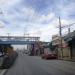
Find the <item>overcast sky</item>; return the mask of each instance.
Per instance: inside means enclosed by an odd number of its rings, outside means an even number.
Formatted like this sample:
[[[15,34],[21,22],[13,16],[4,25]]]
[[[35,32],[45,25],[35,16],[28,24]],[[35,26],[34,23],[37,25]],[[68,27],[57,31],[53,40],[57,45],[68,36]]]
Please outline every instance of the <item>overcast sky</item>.
[[[61,17],[61,21],[62,25],[65,25],[70,24],[75,22],[75,0],[0,0],[0,35],[7,35],[7,33],[10,33],[10,35],[23,35],[25,31],[26,35],[28,33],[32,36],[40,36],[42,41],[50,41],[52,36],[53,35],[58,34],[58,28],[56,28],[59,24],[58,18],[59,16]],[[63,33],[67,32],[66,31],[64,28]],[[75,27],[72,27],[72,31],[74,28]]]

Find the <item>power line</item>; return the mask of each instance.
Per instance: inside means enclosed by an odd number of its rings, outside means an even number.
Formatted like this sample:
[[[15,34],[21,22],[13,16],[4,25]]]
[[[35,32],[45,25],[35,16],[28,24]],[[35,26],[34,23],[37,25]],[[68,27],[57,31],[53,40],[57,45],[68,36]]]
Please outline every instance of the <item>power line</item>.
[[[72,24],[68,24],[60,27],[62,28],[60,29],[68,28],[68,33],[72,32],[71,31],[70,27],[74,25],[75,25],[75,23],[70,23]],[[58,26],[57,28],[59,28]]]
[[[61,52],[62,56],[63,59],[63,48],[62,45],[63,47],[62,40],[62,29],[67,28],[68,28],[68,33],[70,33],[70,27],[74,25],[75,23],[73,23],[63,26],[61,24],[61,20],[59,16],[59,27],[56,28],[60,28],[59,29],[60,41],[61,48],[60,46],[61,49],[60,49],[62,53]]]

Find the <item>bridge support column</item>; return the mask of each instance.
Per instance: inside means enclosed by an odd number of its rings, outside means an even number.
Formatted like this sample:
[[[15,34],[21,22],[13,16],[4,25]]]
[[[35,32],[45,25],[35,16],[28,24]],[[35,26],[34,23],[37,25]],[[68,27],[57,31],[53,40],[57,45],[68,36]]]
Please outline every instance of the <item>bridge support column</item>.
[[[34,55],[34,44],[32,44],[32,49],[31,54]]]
[[[29,50],[30,53],[28,54],[33,55],[35,54],[34,49],[34,44],[32,44],[28,46]]]
[[[27,48],[29,55],[34,55],[34,44],[27,44]]]

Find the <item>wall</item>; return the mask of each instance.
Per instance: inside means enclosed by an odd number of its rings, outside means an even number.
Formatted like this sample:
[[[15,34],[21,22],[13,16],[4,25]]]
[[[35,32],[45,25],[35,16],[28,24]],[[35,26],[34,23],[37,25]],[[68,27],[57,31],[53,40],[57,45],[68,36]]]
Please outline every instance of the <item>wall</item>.
[[[68,43],[65,42],[64,39],[59,37],[60,36],[55,36],[54,38],[53,36],[52,42],[53,40],[53,44],[51,45],[55,45],[57,49],[58,58],[62,59],[63,58],[70,58],[70,46],[69,48]],[[62,46],[61,45],[61,38],[62,40]],[[61,51],[61,46],[62,48],[62,49]]]

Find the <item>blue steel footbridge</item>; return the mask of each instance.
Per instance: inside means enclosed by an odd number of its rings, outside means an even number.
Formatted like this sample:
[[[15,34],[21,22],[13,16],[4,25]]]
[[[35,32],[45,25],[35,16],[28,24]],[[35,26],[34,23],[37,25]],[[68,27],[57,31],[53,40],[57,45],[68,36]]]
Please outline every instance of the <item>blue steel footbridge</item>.
[[[28,36],[30,37],[20,36],[0,36],[0,44],[14,44],[12,45],[18,44],[22,44],[20,45],[25,44],[34,44],[36,42],[40,41],[40,37],[32,37]]]

